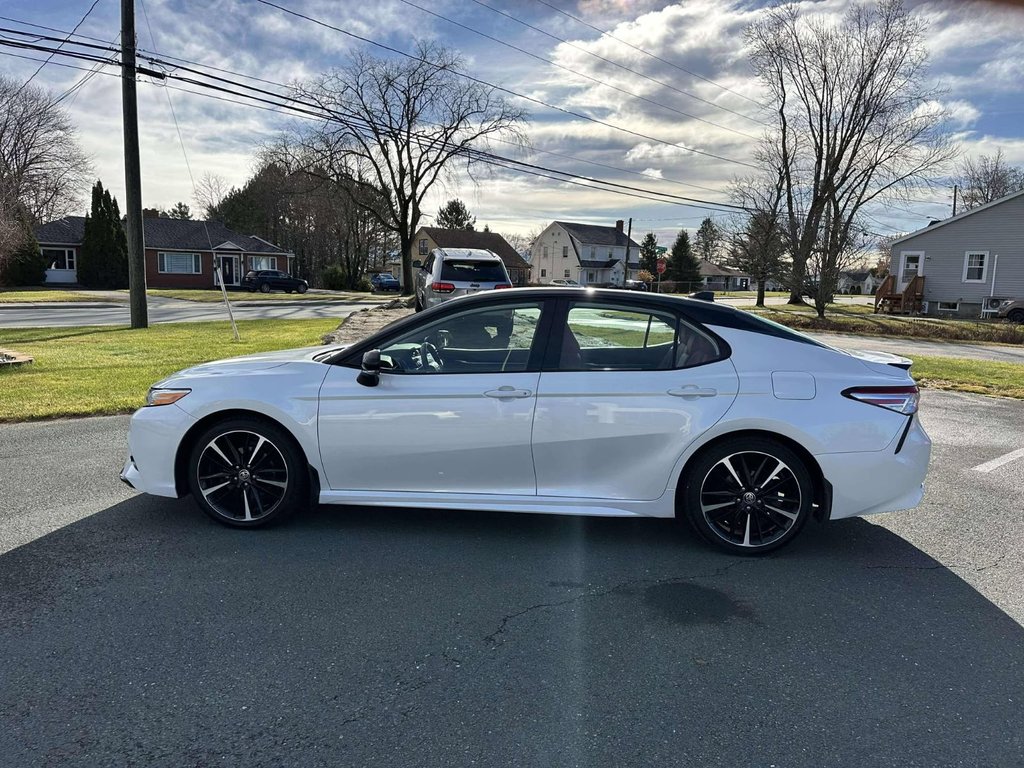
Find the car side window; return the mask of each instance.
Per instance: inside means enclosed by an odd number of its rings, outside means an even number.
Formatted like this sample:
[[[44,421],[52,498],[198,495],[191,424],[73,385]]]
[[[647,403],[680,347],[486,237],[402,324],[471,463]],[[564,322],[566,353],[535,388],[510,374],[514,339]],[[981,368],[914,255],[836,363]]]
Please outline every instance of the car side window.
[[[580,302],[574,302],[570,306],[561,342],[561,352],[558,370],[568,371],[591,370],[620,371],[628,370],[637,371],[669,370],[703,364],[721,359],[720,347],[713,338],[667,311]]]
[[[384,344],[381,348],[382,371],[407,374],[492,373],[524,371],[528,369],[530,356],[541,314],[541,302],[473,309],[449,315],[428,325],[420,327]]]

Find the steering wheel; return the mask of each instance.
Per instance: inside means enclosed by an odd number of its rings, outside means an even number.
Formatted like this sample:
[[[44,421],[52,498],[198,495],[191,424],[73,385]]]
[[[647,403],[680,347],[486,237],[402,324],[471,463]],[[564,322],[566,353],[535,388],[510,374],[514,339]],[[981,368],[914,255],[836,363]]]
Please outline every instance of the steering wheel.
[[[429,367],[438,370],[443,369],[443,362],[439,354],[437,347],[431,342],[424,340],[420,345],[419,351],[420,363],[420,368],[425,368]],[[433,362],[430,361],[433,357]]]

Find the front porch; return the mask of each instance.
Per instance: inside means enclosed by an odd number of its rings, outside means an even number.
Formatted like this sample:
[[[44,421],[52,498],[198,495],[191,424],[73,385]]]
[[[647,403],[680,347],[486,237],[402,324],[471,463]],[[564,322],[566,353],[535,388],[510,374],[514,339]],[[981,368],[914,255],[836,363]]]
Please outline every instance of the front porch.
[[[898,287],[896,275],[890,274],[884,280],[875,295],[874,310],[875,314],[920,314],[923,308],[924,298],[924,275],[915,275],[902,290]]]

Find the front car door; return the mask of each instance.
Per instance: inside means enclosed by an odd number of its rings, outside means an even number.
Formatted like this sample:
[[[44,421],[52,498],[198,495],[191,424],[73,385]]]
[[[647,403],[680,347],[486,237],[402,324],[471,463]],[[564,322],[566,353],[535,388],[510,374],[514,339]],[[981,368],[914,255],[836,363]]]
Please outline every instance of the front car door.
[[[723,417],[738,393],[738,380],[726,343],[671,311],[652,304],[578,300],[566,301],[554,320],[553,343],[540,382],[532,438],[539,496],[648,500],[662,496],[677,462],[689,444]]]
[[[548,316],[545,300],[519,300],[453,310],[379,343],[383,365],[378,386],[368,387],[357,384],[353,359],[332,367],[321,387],[318,428],[322,461],[331,490],[536,495],[536,484],[530,440]]]

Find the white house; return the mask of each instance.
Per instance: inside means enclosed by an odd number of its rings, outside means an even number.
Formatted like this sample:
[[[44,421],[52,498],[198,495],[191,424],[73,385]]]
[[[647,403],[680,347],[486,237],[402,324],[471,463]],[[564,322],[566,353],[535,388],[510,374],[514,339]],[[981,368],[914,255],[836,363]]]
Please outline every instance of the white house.
[[[622,285],[624,265],[628,243],[629,273],[625,278],[634,280],[639,269],[639,245],[626,236],[621,219],[613,227],[555,221],[545,228],[532,244],[530,261],[533,281],[542,284],[549,284],[556,279],[572,279],[582,285]]]

